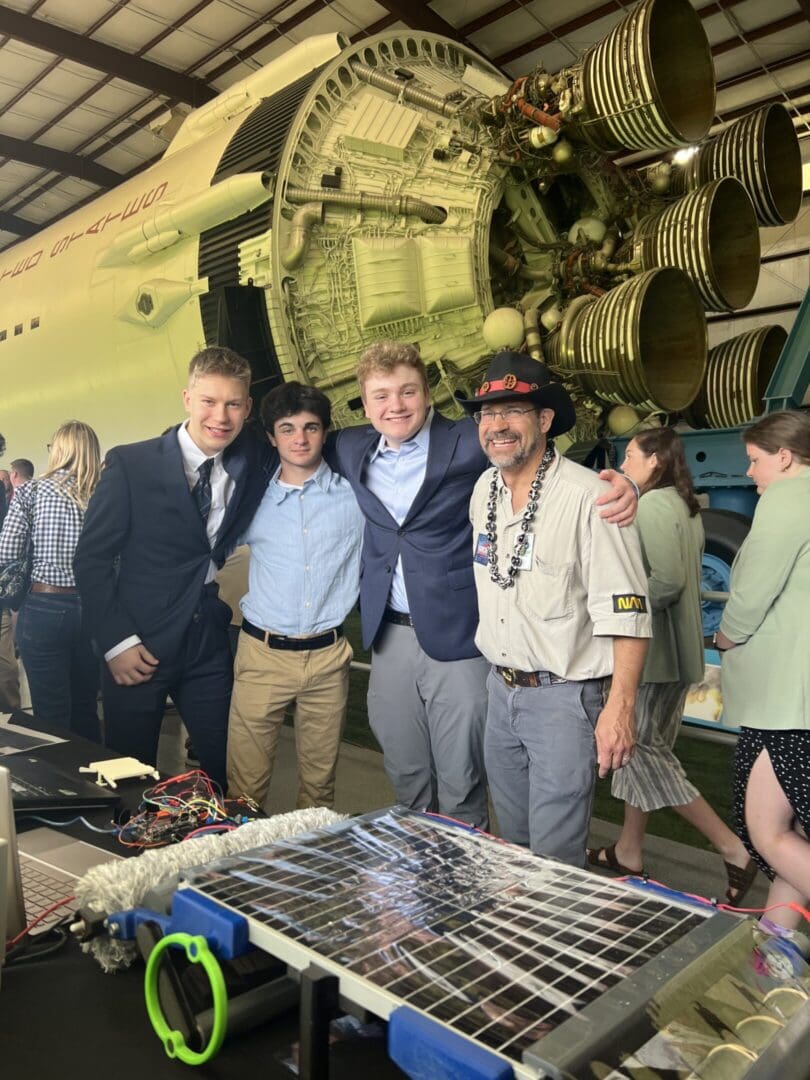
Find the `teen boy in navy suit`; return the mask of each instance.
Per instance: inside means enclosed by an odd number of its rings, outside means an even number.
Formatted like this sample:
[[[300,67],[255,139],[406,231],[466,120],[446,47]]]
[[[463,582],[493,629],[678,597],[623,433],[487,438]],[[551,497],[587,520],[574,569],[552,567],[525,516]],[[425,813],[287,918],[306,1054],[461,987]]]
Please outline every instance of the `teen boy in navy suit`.
[[[91,500],[73,564],[85,614],[105,665],[103,689],[106,742],[113,749],[154,764],[167,694],[172,697],[191,736],[203,770],[224,786],[227,725],[232,683],[232,658],[228,638],[231,609],[218,598],[214,575],[253,516],[267,482],[267,451],[261,442],[242,428],[251,408],[249,363],[227,348],[207,348],[193,357],[183,398],[188,420],[159,438],[115,448],[108,453],[100,481]]]

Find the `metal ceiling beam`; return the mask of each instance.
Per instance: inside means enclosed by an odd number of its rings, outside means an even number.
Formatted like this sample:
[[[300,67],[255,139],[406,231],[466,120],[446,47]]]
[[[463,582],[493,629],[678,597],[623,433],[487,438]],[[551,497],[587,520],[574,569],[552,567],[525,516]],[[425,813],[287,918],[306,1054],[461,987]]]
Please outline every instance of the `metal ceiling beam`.
[[[216,96],[217,92],[200,79],[194,78],[82,35],[0,5],[0,33],[103,72],[109,73],[136,85],[177,98],[196,106],[204,104]]]
[[[397,20],[395,17],[389,14],[376,21],[362,30],[355,33],[349,38],[352,44],[373,36],[384,31],[394,24]]]
[[[558,39],[611,15],[626,13],[627,7],[618,0],[610,0],[580,15],[541,34],[497,57],[492,61],[497,65],[503,65],[519,58]],[[497,20],[522,9],[526,5],[520,0],[508,0],[497,8],[461,26],[458,32],[463,35],[469,35],[490,25]],[[696,11],[699,17],[704,19],[718,14],[719,9],[731,9],[745,0],[715,0]]]
[[[454,40],[463,40],[462,36],[458,29],[449,23],[424,3],[424,0],[378,0],[379,4],[390,14],[410,28],[421,31],[438,34]]]
[[[717,118],[723,121],[731,121],[765,105],[773,103],[784,103],[790,110],[790,104],[786,99],[786,94],[793,98],[798,98],[810,94],[810,82],[797,87],[787,88],[785,92],[781,92],[767,97],[760,98],[755,101],[736,108],[727,110],[717,114]],[[805,116],[805,107],[794,106],[793,109],[796,115]]]
[[[810,61],[810,49],[781,59],[777,61],[769,61],[767,66],[761,65],[737,74],[717,83],[716,88],[718,93],[722,91],[747,82],[758,77],[765,76],[792,66]]]
[[[23,238],[30,237],[42,227],[37,224],[18,217],[12,214],[0,211],[0,230],[8,232]]]
[[[62,151],[29,141],[23,140],[0,134],[0,155],[5,158],[86,180],[103,188],[113,187],[122,180],[122,176],[114,171],[78,154]]]
[[[746,44],[791,28],[797,25],[805,23],[806,19],[803,13],[796,14],[741,33],[711,46],[711,52],[713,56],[721,55],[726,52],[746,45]]]

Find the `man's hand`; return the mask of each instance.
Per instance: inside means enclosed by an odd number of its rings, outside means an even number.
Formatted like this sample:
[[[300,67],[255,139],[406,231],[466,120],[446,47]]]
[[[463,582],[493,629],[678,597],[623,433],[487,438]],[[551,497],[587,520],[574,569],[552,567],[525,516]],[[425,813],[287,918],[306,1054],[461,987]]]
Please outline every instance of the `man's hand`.
[[[618,769],[629,763],[635,747],[635,724],[634,709],[632,705],[618,705],[609,698],[598,718],[595,729],[595,736],[600,779],[606,777],[609,771]]]
[[[130,647],[107,662],[110,671],[116,684],[126,686],[131,686],[148,681],[152,676],[159,661],[147,650],[143,644],[139,643]]]
[[[605,507],[600,516],[607,522],[622,527],[632,524],[636,515],[638,499],[635,489],[626,476],[612,469],[608,469],[600,471],[599,478],[611,483],[611,491],[604,493],[596,499],[596,505]]]

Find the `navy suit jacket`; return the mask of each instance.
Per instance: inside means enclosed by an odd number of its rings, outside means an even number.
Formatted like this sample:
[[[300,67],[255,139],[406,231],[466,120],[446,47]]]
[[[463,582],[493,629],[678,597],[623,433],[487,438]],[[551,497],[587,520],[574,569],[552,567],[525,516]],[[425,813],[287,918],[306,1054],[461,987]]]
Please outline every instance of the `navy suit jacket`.
[[[199,605],[210,560],[220,567],[251,519],[261,499],[268,480],[268,456],[264,445],[253,435],[243,431],[223,454],[223,466],[236,482],[213,548],[209,544],[205,527],[187,483],[175,428],[161,437],[115,448],[108,453],[98,486],[90,501],[73,563],[84,614],[101,655],[125,639],[136,634],[160,661],[169,662],[179,654],[188,625]]]
[[[451,420],[435,412],[431,425],[425,479],[401,527],[363,482],[364,469],[381,435],[370,426],[339,430],[328,455],[351,484],[366,519],[361,566],[360,600],[364,647],[368,648],[378,637],[397,559],[401,554],[405,581],[416,636],[425,653],[441,662],[480,656],[473,641],[479,618],[473,571],[472,529],[469,520],[469,503],[474,485],[488,462],[479,445],[478,431],[471,419]]]

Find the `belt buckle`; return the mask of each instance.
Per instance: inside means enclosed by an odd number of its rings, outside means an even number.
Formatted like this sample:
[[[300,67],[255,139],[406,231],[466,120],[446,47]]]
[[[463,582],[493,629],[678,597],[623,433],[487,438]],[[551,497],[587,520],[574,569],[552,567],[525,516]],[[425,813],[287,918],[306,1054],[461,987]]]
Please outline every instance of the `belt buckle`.
[[[515,669],[511,668],[502,668],[500,670],[503,680],[507,686],[514,687],[516,684]]]

